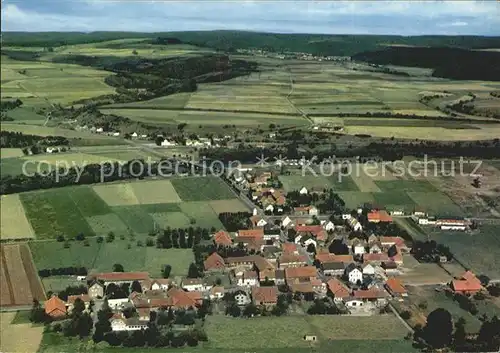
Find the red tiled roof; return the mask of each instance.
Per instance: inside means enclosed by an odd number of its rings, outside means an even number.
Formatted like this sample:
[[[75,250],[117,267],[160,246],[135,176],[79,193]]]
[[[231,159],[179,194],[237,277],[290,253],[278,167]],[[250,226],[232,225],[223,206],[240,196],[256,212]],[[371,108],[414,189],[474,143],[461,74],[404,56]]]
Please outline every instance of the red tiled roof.
[[[175,308],[183,308],[192,307],[196,306],[197,302],[197,298],[200,296],[199,292],[186,292],[180,289],[176,288],[172,288],[167,292],[168,298],[168,306],[171,306]],[[187,294],[189,293],[196,293],[194,294]]]
[[[346,298],[350,296],[349,290],[348,290],[344,284],[337,279],[330,279],[327,283],[328,288],[333,295],[338,298]]]
[[[252,290],[252,296],[254,300],[254,301],[258,301],[262,303],[277,303],[277,288],[275,287],[253,287]]]
[[[270,280],[275,280],[276,278],[276,271],[271,269],[269,269],[267,270],[259,271],[259,280],[261,281],[265,281],[266,277]]]
[[[257,272],[255,271],[245,271],[244,273],[243,271],[242,277],[245,279],[257,279],[258,277]]]
[[[386,296],[383,291],[380,290],[374,287],[371,288],[367,290],[354,290],[353,293],[353,297],[354,297],[358,299],[373,299],[382,298]]]
[[[480,280],[470,271],[466,271],[461,277],[461,279],[452,281],[452,286],[455,291],[479,291],[483,288],[482,287]]]
[[[353,256],[351,255],[336,255],[332,253],[324,253],[320,254],[316,254],[315,258],[321,263],[328,263],[335,262],[350,263],[354,262]]]
[[[388,244],[392,245],[394,244],[399,247],[405,247],[406,245],[404,239],[400,237],[385,236],[381,236],[379,239],[379,241],[383,244]]]
[[[297,233],[304,232],[310,232],[315,234],[323,230],[323,227],[320,225],[306,225],[300,226],[302,225],[298,225],[294,227]]]
[[[282,196],[279,196],[276,200],[276,204],[279,206],[281,206],[285,204],[286,203],[286,199],[285,197],[281,195]]]
[[[145,280],[149,279],[149,272],[109,272],[107,273],[101,273],[90,275],[98,280],[109,281],[132,281],[136,280],[138,281]]]
[[[401,281],[393,277],[391,278],[390,278],[386,281],[386,285],[390,292],[397,294],[403,294],[408,292],[402,284]]]
[[[65,302],[58,297],[54,295],[50,299],[46,301],[44,305],[46,314],[52,317],[60,317],[66,315],[66,311],[67,313]]]
[[[254,258],[254,263],[257,268],[259,271],[270,270],[275,269],[275,266],[261,256],[256,255]]]
[[[74,304],[74,303],[78,297],[80,299],[85,303],[89,303],[90,302],[90,298],[88,294],[82,294],[80,295],[72,295],[68,296],[67,303],[70,304]]]
[[[285,269],[285,274],[286,278],[301,278],[305,277],[310,278],[315,278],[317,275],[317,271],[316,267],[310,266],[304,266],[302,267],[290,267]]]
[[[218,253],[214,252],[209,256],[207,258],[204,262],[204,266],[206,270],[215,269],[225,268],[225,264],[224,260]]]
[[[284,255],[280,256],[279,261],[280,265],[284,264],[293,263],[307,263],[307,257],[306,255],[286,254],[282,254]]]
[[[363,254],[363,263],[375,261],[380,261],[384,262],[389,261],[389,256],[385,253],[371,253],[369,254]]]
[[[293,208],[295,212],[306,212],[310,210],[311,206],[306,206],[304,207],[295,207]]]
[[[290,288],[292,292],[309,293],[313,293],[314,291],[313,287],[311,282],[307,282],[303,283],[294,283],[290,284]]]
[[[381,210],[379,211],[375,211],[369,212],[367,216],[369,222],[375,221],[386,222],[392,222],[392,218],[385,210]]]
[[[298,251],[297,244],[293,243],[283,243],[282,246],[283,252],[284,254],[297,252]]]
[[[230,236],[226,231],[222,230],[221,230],[216,233],[215,233],[213,238],[215,243],[218,245],[230,246],[233,242]]]
[[[238,233],[238,237],[250,237],[263,238],[264,234],[264,230],[262,229],[251,229],[249,230],[239,230]]]

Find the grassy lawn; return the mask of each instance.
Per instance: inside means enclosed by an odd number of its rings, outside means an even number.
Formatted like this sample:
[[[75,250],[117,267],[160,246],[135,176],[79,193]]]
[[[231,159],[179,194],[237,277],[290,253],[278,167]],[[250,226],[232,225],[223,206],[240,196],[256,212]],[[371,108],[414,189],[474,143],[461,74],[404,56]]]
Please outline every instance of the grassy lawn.
[[[393,192],[388,192],[372,193],[376,204],[388,208],[403,208],[406,212],[410,212],[414,210],[415,203],[413,201],[406,192],[402,191],[391,191]]]
[[[205,201],[227,199],[235,198],[235,195],[221,179],[214,177],[206,177],[202,178],[198,177],[192,177],[190,178],[184,178],[172,179],[171,181],[180,198],[184,201]]]
[[[373,194],[368,192],[352,191],[341,191],[337,194],[345,201],[346,207],[350,209],[354,209],[361,206],[365,203],[373,204],[375,201]]]
[[[17,311],[12,321],[11,320],[11,324],[31,324],[30,317],[30,312],[29,310],[27,311]]]
[[[76,280],[76,276],[53,276],[47,277],[42,279],[42,282],[45,292],[51,291],[56,292],[63,290],[69,286],[78,286],[86,283],[83,281]]]
[[[153,229],[153,218],[147,213],[142,205],[136,205],[134,206],[116,206],[112,207],[113,212],[120,217],[120,218],[133,232],[140,233],[147,233]]]
[[[206,207],[208,206],[206,202],[200,202],[185,202],[180,204],[183,213],[190,219],[193,219],[197,222],[192,226],[198,226],[204,228],[210,228],[213,226],[218,229],[223,227],[217,215],[211,207]]]
[[[70,248],[64,248],[64,243],[55,241],[37,242],[31,242],[30,245],[34,260],[37,270],[72,266],[81,267],[92,268],[100,249],[103,244],[98,244],[95,239],[89,239],[89,246],[85,247],[81,242],[71,242]]]

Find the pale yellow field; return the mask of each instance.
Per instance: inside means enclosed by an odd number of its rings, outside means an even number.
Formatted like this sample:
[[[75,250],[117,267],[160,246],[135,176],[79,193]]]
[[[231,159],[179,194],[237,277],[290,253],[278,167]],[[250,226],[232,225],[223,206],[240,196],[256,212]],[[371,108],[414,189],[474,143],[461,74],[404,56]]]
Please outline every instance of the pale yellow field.
[[[24,155],[21,149],[19,148],[1,148],[0,151],[0,158],[5,158],[20,157]]]
[[[53,154],[48,154],[33,156],[27,156],[22,159],[33,161],[39,163],[41,162],[60,167],[65,167],[84,166],[90,164],[96,164],[108,162],[114,162],[119,160],[107,157],[82,153],[57,153]]]
[[[181,200],[170,181],[168,180],[161,180],[159,181],[155,181],[137,182],[129,184],[131,187],[137,199],[140,204],[172,203],[177,203],[181,202]]]
[[[43,330],[43,326],[32,327],[32,324],[11,324],[16,314],[15,312],[2,312],[0,315],[0,351],[6,353],[33,353],[37,352],[42,338]]]
[[[135,205],[139,204],[139,202],[130,183],[122,184],[100,185],[93,186],[94,191],[110,206],[118,206]]]
[[[34,232],[27,218],[18,194],[13,194],[9,195],[2,195],[1,198],[0,208],[1,220],[0,226],[1,232],[1,239],[8,239],[31,238],[35,238]]]
[[[500,134],[500,125],[493,124],[489,125],[473,125],[481,128],[476,130],[468,129],[459,130],[457,129],[449,129],[438,127],[393,127],[371,126],[350,126],[345,128],[345,132],[349,134],[367,134],[372,136],[385,137],[390,137],[412,139],[440,140],[447,141],[457,141],[461,140],[465,141],[474,140],[484,140],[497,138]]]
[[[97,134],[93,134],[89,132],[85,131],[78,131],[60,128],[40,126],[20,124],[6,123],[1,123],[1,130],[8,131],[16,132],[20,132],[26,134],[41,136],[63,136],[69,138],[78,138],[91,137],[94,139],[113,139],[107,136]]]
[[[412,115],[435,117],[441,117],[445,115],[445,114],[436,110],[414,109],[394,109],[391,111],[395,114]],[[392,103],[388,102],[387,104],[389,105]]]
[[[217,214],[227,212],[244,212],[250,210],[238,199],[232,199],[228,200],[214,200],[209,202],[209,203],[212,208]]]

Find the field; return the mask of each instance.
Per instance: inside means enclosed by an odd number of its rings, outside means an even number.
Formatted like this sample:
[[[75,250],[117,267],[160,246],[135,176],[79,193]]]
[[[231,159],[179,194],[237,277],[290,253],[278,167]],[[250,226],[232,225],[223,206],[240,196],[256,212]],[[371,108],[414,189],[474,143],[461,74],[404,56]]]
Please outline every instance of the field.
[[[0,228],[1,226],[1,240],[10,239],[34,238],[34,232],[25,214],[23,206],[18,195],[14,194],[15,195],[1,195],[1,207],[0,211],[1,217]]]
[[[99,245],[95,239],[89,239],[89,247],[78,241],[71,242],[69,248],[64,248],[64,244],[55,241],[37,242],[30,243],[34,261],[38,269],[42,269],[75,266],[85,267],[90,271],[108,272],[112,270],[113,265],[118,262],[122,264],[126,271],[148,271],[152,277],[159,277],[163,266],[167,264],[172,265],[172,276],[186,276],[189,265],[193,260],[192,249],[159,249],[155,247],[146,247],[145,244],[147,236],[135,236],[134,238],[128,237],[124,239],[117,238],[111,243],[104,242]],[[72,282],[66,278],[58,278],[44,278],[43,283],[46,290],[59,288]],[[137,245],[138,240],[142,242],[142,246]]]
[[[430,232],[430,239],[434,240],[449,247],[454,256],[465,266],[472,269],[477,274],[483,274],[496,279],[500,278],[500,269],[498,265],[498,259],[500,255],[500,239],[498,236],[498,230],[496,226],[485,224],[481,225],[478,233],[467,234],[463,232],[443,231]]]
[[[45,296],[35,268],[33,264],[29,248],[25,243],[20,245],[1,245],[0,248],[2,265],[1,274],[1,297],[0,306],[31,305],[33,299],[45,300]]]
[[[500,308],[488,300],[480,301],[476,301],[479,313],[475,316],[464,310],[451,298],[448,298],[442,291],[437,293],[434,289],[427,287],[420,287],[408,286],[409,296],[413,304],[417,305],[423,301],[427,302],[427,307],[424,311],[424,314],[427,315],[434,310],[438,308],[443,308],[450,312],[455,322],[462,316],[466,321],[466,328],[467,332],[478,332],[481,325],[480,316],[484,313],[489,317],[500,314]]]
[[[4,352],[21,353],[34,353],[38,350],[43,334],[43,326],[34,326],[30,323],[17,323],[13,322],[16,316],[16,312],[2,312],[0,315],[0,351]]]
[[[71,238],[82,232],[85,236],[105,235],[112,230],[118,235],[145,234],[151,231],[156,225],[162,227],[180,227],[199,226],[205,228],[223,228],[218,218],[219,213],[238,210],[244,211],[248,208],[238,200],[233,192],[220,179],[208,177],[204,178],[195,177],[175,179],[104,184],[90,186],[86,185],[23,193],[16,195],[1,196],[2,213],[2,239],[13,238],[36,238],[41,239],[54,238],[60,235]]]
[[[0,158],[2,159],[7,158],[20,157],[24,155],[21,149],[19,148],[1,148],[0,151]]]
[[[320,189],[332,189],[335,191],[358,191],[358,188],[351,177],[352,176],[342,176],[337,174],[329,176],[307,174],[305,175],[280,175],[279,179],[282,183],[285,190],[287,191],[299,191],[302,187]]]
[[[407,331],[396,317],[389,315],[373,317],[320,316],[261,317],[249,319],[237,319],[220,316],[212,316],[207,319],[206,331],[210,340],[206,348],[216,348],[222,350],[245,350],[270,351],[286,348],[301,351],[300,349],[311,345],[318,349],[330,347],[343,346],[345,342],[351,348],[359,343],[359,339],[378,344],[378,340],[387,341],[388,345],[397,340],[402,340]],[[304,335],[316,335],[318,339],[318,345],[303,340]],[[367,328],[362,330],[355,330],[360,327]],[[352,340],[352,345],[348,344]]]

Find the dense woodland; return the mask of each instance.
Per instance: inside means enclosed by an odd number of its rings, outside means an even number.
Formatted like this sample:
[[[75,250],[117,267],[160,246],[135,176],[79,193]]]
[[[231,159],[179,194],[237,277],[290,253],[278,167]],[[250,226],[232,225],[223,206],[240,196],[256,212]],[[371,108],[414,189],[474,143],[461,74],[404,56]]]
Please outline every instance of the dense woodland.
[[[60,136],[43,136],[24,134],[19,132],[15,132],[5,131],[1,130],[0,133],[0,148],[21,148],[30,147],[36,145],[40,147],[53,146],[65,146],[69,145],[69,141],[67,138]]]
[[[433,76],[459,80],[477,80],[500,81],[500,53],[489,51],[474,51],[456,48],[450,48],[444,47],[436,48],[414,47],[392,47],[381,50],[364,52],[354,55],[352,59],[383,65],[390,65],[408,66],[434,69]]]

